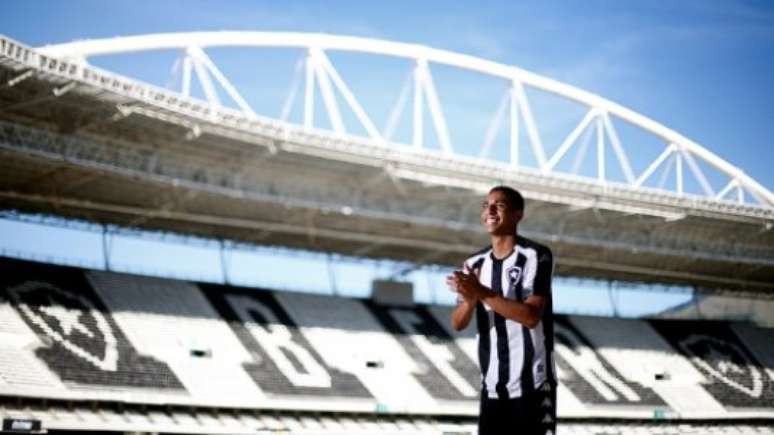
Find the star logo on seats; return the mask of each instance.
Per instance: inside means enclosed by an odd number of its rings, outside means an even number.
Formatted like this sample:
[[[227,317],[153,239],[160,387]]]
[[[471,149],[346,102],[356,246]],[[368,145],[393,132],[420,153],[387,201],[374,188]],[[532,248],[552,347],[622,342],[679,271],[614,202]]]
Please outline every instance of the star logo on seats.
[[[89,298],[68,291],[43,281],[28,281],[8,289],[8,293],[22,315],[35,331],[44,335],[79,359],[88,362],[102,370],[113,371],[117,370],[118,355],[117,340],[109,323],[105,317]]]
[[[753,398],[759,398],[763,391],[763,374],[753,361],[748,358],[743,350],[733,343],[713,336],[698,334],[692,334],[678,343],[680,348],[689,356],[691,361],[703,371],[725,385]]]
[[[79,310],[66,308],[60,305],[56,305],[56,302],[49,295],[50,306],[40,306],[39,311],[51,317],[55,318],[58,322],[60,327],[65,335],[70,336],[73,330],[75,330],[91,338],[94,338],[94,333],[90,330],[79,320],[83,312]]]

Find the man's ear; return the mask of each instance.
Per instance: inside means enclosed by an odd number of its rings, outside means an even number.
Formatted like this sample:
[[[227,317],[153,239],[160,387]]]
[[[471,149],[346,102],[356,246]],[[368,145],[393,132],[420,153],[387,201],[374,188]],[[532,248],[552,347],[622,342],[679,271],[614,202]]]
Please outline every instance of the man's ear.
[[[516,210],[512,213],[514,213],[514,217],[517,223],[520,222],[523,217],[523,210]]]

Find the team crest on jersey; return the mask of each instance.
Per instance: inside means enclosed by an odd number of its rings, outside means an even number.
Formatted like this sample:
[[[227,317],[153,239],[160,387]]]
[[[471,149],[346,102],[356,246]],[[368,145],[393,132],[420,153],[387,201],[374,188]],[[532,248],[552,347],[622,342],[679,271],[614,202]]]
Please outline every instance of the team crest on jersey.
[[[507,269],[507,275],[509,280],[509,284],[514,287],[519,281],[522,275],[522,268],[519,266],[513,266]]]
[[[509,294],[514,295],[516,294],[516,288],[522,277],[523,272],[522,267],[518,266],[512,266],[506,270],[509,286]]]

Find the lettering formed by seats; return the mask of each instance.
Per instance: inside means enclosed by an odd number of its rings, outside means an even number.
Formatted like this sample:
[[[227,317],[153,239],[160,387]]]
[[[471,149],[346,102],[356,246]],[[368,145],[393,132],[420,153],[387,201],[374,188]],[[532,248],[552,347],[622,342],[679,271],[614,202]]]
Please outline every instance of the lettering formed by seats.
[[[330,366],[304,335],[302,331],[279,302],[270,292],[209,284],[200,284],[201,289],[219,313],[228,323],[241,343],[253,357],[251,361],[243,363],[243,368],[261,390],[269,395],[338,397],[353,399],[372,399],[372,395],[354,374]]]
[[[415,312],[402,309],[389,309],[389,313],[400,325],[404,330],[409,332],[411,339],[414,343],[431,362],[457,390],[461,395],[471,398],[476,398],[478,394],[477,389],[472,386],[470,381],[457,371],[452,364],[456,357],[448,347],[456,345],[452,342],[444,343],[434,342],[417,330],[416,325],[421,325],[424,321]]]
[[[386,330],[394,336],[420,369],[412,375],[434,398],[445,400],[467,400],[476,399],[478,395],[478,384],[480,377],[476,364],[467,356],[453,339],[423,306],[408,307],[390,307],[370,302],[365,304]]]
[[[258,300],[242,295],[231,295],[226,298],[232,307],[249,331],[255,338],[261,344],[282,373],[293,385],[300,387],[312,387],[331,388],[331,378],[325,368],[311,354],[307,349],[293,340],[293,336],[290,330],[278,320],[270,308],[261,304]]]
[[[595,404],[631,404],[655,406],[666,406],[665,402],[656,393],[653,389],[634,380],[627,379],[620,373],[596,350],[592,344],[569,320],[566,316],[556,316],[554,325],[555,331],[555,351],[557,367],[560,382],[584,402]]]

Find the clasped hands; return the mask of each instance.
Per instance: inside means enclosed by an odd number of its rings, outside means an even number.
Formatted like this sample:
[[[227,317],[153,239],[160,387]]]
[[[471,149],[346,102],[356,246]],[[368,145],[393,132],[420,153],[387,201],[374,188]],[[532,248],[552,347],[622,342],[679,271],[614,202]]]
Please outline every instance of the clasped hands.
[[[479,282],[480,270],[478,268],[471,270],[466,264],[463,271],[456,270],[446,278],[446,284],[450,290],[459,294],[465,301],[470,303],[475,302],[484,297],[488,293],[488,289]]]

